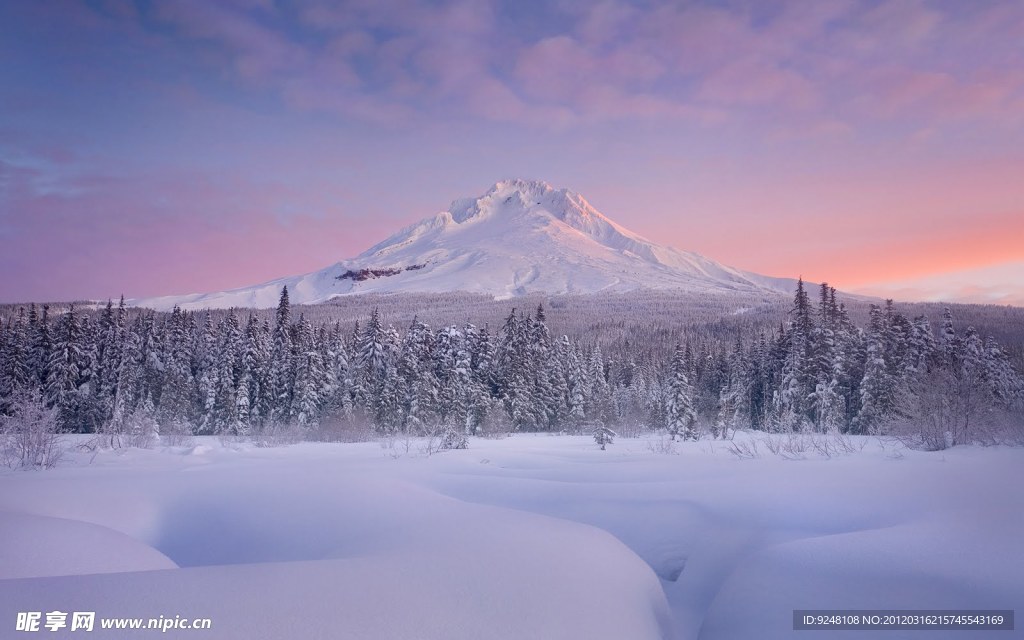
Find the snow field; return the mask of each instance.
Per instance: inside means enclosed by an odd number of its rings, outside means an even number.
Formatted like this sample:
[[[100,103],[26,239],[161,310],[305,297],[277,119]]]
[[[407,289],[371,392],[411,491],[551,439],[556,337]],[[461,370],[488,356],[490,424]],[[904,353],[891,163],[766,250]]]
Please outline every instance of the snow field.
[[[961,447],[939,453],[899,451],[870,439],[863,449],[829,459],[737,458],[723,442],[677,443],[670,454],[659,454],[657,438],[619,438],[603,452],[587,437],[518,434],[501,440],[473,439],[468,450],[426,455],[415,442],[407,451],[374,443],[298,445],[265,450],[200,438],[196,447],[102,452],[92,463],[83,455],[50,472],[2,472],[0,480],[0,637],[12,631],[16,611],[95,610],[98,616],[210,616],[217,638],[333,637],[340,638],[812,638],[829,635],[790,631],[794,608],[1020,608],[1024,600],[1023,499],[1019,491],[1024,449]],[[922,637],[921,632],[887,633],[885,638]],[[763,438],[739,433],[740,441]]]

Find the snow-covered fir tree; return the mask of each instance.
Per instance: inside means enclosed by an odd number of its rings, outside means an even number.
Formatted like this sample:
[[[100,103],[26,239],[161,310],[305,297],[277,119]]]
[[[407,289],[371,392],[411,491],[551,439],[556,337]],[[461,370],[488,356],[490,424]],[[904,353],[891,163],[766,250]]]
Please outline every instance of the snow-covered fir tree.
[[[685,440],[697,440],[696,423],[696,415],[693,408],[692,390],[688,378],[685,352],[681,345],[677,345],[672,359],[666,401],[666,427],[672,441],[679,437]]]

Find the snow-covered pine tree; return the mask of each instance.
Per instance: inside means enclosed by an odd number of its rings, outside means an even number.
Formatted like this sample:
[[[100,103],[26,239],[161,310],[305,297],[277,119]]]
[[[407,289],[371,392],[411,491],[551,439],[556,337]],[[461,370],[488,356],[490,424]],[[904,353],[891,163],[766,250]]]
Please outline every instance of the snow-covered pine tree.
[[[294,340],[295,345],[294,364],[295,376],[294,391],[289,416],[291,421],[303,428],[312,428],[318,426],[321,394],[326,377],[322,356],[315,339],[315,334],[303,315],[296,325]]]
[[[537,429],[537,404],[533,395],[534,389],[532,363],[529,352],[529,335],[527,329],[527,320],[519,316],[513,308],[503,327],[497,349],[497,359],[495,369],[496,390],[515,431],[527,431]]]
[[[241,330],[234,309],[230,309],[226,317],[219,323],[214,354],[215,379],[214,388],[214,401],[212,409],[212,431],[218,435],[238,435],[246,430],[241,427],[239,413],[238,388],[241,372],[243,343]]]
[[[956,359],[959,348],[958,340],[954,328],[952,314],[950,308],[946,307],[943,313],[943,318],[938,341],[938,357],[947,367],[957,360]]]
[[[727,438],[729,430],[735,430],[744,427],[745,416],[749,416],[749,404],[751,380],[750,368],[742,342],[737,335],[737,340],[727,364],[727,377],[720,390],[719,409],[712,430],[712,438]]]
[[[158,423],[171,432],[177,433],[181,431],[181,425],[189,424],[189,430],[198,429],[204,418],[208,396],[212,399],[215,389],[218,353],[217,346],[218,336],[209,313],[204,313],[188,312],[176,307],[158,330],[159,338],[148,349],[160,349],[156,356],[141,355],[143,359],[159,362],[161,375],[158,386],[146,386],[136,394],[140,407],[149,395],[154,401],[155,416]],[[130,337],[133,331],[126,329],[125,334]]]
[[[810,424],[809,398],[814,388],[813,334],[815,329],[813,324],[811,305],[801,278],[800,279],[791,312],[789,326],[786,332],[787,348],[781,372],[779,425],[785,431],[804,431]]]
[[[611,400],[611,389],[607,379],[605,362],[603,354],[599,346],[595,345],[592,349],[586,363],[586,373],[588,380],[588,387],[590,392],[589,401],[586,408],[588,420],[606,422],[614,417],[614,412]]]
[[[836,333],[837,357],[834,367],[838,384],[836,390],[841,399],[844,410],[843,424],[846,431],[851,430],[860,411],[861,399],[860,389],[867,355],[863,331],[853,325],[845,305],[840,304]]]
[[[220,372],[218,356],[218,339],[217,330],[213,323],[212,314],[208,311],[203,314],[203,324],[195,341],[195,355],[194,359],[196,372],[198,411],[198,418],[196,432],[201,435],[211,435],[216,433],[216,406],[218,382],[218,377]],[[147,389],[148,394],[152,394],[152,389]]]
[[[956,366],[954,375],[956,380],[954,391],[960,415],[953,433],[953,444],[968,444],[975,441],[978,418],[982,413],[992,408],[992,387],[987,377],[988,370],[983,340],[974,328],[969,326],[960,342],[955,358]]]
[[[765,429],[765,415],[771,391],[770,382],[766,369],[769,350],[767,338],[762,330],[749,348],[746,361],[748,365],[747,374],[748,379],[747,396],[743,403],[747,406],[744,422],[754,429],[761,430]]]
[[[111,446],[119,435],[124,433],[127,425],[126,421],[138,403],[142,384],[143,357],[141,351],[140,331],[142,318],[137,316],[130,329],[126,330],[119,349],[120,359],[117,370],[117,379],[110,421],[104,426],[104,432],[111,436]]]
[[[546,316],[542,304],[538,304],[535,314],[529,321],[528,330],[530,370],[532,374],[533,388],[531,393],[535,403],[535,415],[534,420],[537,428],[551,430],[557,428],[561,412],[561,404],[555,390],[558,373],[552,365],[553,352],[550,334],[546,324]]]
[[[50,354],[52,347],[51,331],[49,317],[49,305],[44,304],[36,329],[31,337],[30,354],[30,367],[35,377],[34,385],[41,389],[45,388],[48,377],[48,366]]]
[[[400,405],[403,395],[402,390],[403,382],[396,363],[386,359],[380,372],[381,377],[378,385],[378,389],[373,396],[375,404],[370,408],[374,419],[374,426],[378,433],[386,435],[397,433],[401,428],[401,418],[402,414]]]
[[[669,371],[670,375],[666,399],[666,408],[667,430],[672,441],[679,437],[685,440],[697,440],[696,423],[696,415],[693,408],[692,391],[686,372],[686,362],[685,351],[681,345],[677,343]]]
[[[905,378],[905,372],[914,368],[911,346],[914,331],[912,323],[903,315],[895,311],[893,300],[886,300],[886,306],[883,315],[883,342],[888,374],[893,387],[892,392],[897,393]]]
[[[876,305],[871,305],[871,325],[867,337],[867,347],[863,378],[860,387],[860,411],[855,421],[856,432],[862,434],[872,433],[886,418],[890,411],[893,394],[892,384],[885,361],[883,323],[881,311]]]
[[[353,417],[352,386],[350,360],[346,341],[342,333],[340,323],[335,322],[325,337],[325,365],[327,377],[325,392],[324,407],[346,421],[351,421]]]
[[[463,333],[453,325],[438,331],[434,343],[433,356],[435,376],[438,382],[438,410],[437,415],[438,425],[442,432],[440,447],[444,449],[462,449],[468,447],[467,434],[471,428],[468,398],[471,381],[471,359]]]
[[[81,358],[79,366],[78,387],[76,391],[77,415],[75,419],[79,430],[84,433],[97,433],[105,420],[105,411],[101,399],[96,393],[98,372],[97,344],[99,344],[98,333],[95,323],[91,322],[88,315],[84,315],[81,320],[80,328],[81,334]]]
[[[271,361],[271,330],[268,320],[257,321],[253,315],[246,327],[246,353],[245,358],[246,366],[251,375],[249,423],[254,431],[263,427],[270,419],[274,403]]]
[[[9,320],[4,332],[4,338],[0,351],[0,413],[10,416],[16,400],[21,393],[35,387],[33,371],[30,367],[32,352],[25,320],[24,308],[20,308],[14,320]]]
[[[422,433],[433,419],[438,401],[438,384],[434,372],[434,365],[432,354],[434,340],[429,327],[415,318],[400,345],[397,367],[397,374],[402,382],[397,404],[399,430],[409,433]]]
[[[241,435],[248,435],[261,424],[267,410],[264,391],[268,383],[269,376],[266,367],[267,336],[263,332],[255,314],[249,313],[241,340],[240,367],[240,378],[238,382],[237,401],[237,410]]]
[[[389,364],[386,344],[385,331],[380,322],[379,311],[375,308],[368,323],[359,335],[356,345],[356,366],[355,391],[357,404],[366,408],[371,414],[378,413],[377,409],[379,396],[384,384],[385,368]]]
[[[1004,409],[1012,409],[1024,402],[1024,378],[1014,370],[1008,355],[990,335],[985,339],[983,360],[985,371],[984,377],[994,398],[1000,407]]]
[[[467,411],[467,435],[478,435],[483,429],[492,405],[491,401],[489,379],[490,360],[491,356],[490,341],[486,325],[483,331],[478,330],[476,326],[471,323],[467,322],[463,328],[463,332],[466,338],[466,347],[468,351],[470,376],[466,395]]]
[[[563,336],[562,343],[566,359],[564,367],[565,371],[567,393],[566,397],[567,407],[567,422],[570,427],[579,428],[586,419],[586,406],[590,392],[589,383],[577,346],[570,343],[568,336]]]
[[[926,373],[934,361],[936,350],[936,342],[927,317],[919,314],[913,321],[911,337],[908,347],[909,353],[905,371],[913,374]]]
[[[47,406],[56,408],[59,427],[65,431],[76,431],[80,427],[76,422],[78,403],[77,391],[82,360],[80,325],[73,306],[66,313],[62,314],[55,328],[52,347],[48,367],[49,371],[45,392]]]
[[[159,425],[156,416],[155,404],[151,396],[147,394],[143,401],[133,412],[127,421],[126,441],[128,446],[140,448],[150,448],[159,443],[160,439]]]
[[[271,339],[271,351],[269,367],[270,404],[267,418],[270,423],[282,423],[287,422],[292,405],[295,377],[293,353],[294,349],[292,333],[290,304],[287,287],[283,286],[275,317],[275,322]]]
[[[541,369],[542,384],[539,385],[545,410],[547,425],[550,430],[558,431],[564,428],[568,420],[568,387],[566,378],[564,350],[560,341],[547,349],[547,358]]]
[[[464,425],[464,398],[462,394],[464,389],[460,387],[460,381],[455,372],[456,368],[457,354],[462,337],[456,327],[446,327],[438,330],[434,338],[431,350],[430,367],[436,380],[437,388],[436,419],[439,425],[449,427],[453,424]]]
[[[122,295],[117,310],[113,309],[112,303],[110,299],[100,318],[97,348],[97,372],[94,392],[102,411],[101,423],[108,423],[112,418],[118,380],[118,371],[121,360],[121,350],[124,340],[125,303]]]

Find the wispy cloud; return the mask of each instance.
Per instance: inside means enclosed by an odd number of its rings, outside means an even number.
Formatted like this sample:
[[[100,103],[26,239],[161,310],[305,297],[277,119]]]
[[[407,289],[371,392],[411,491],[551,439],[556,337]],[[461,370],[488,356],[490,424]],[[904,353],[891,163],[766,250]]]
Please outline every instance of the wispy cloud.
[[[1021,79],[1014,71],[1024,65],[1024,52],[1009,44],[988,53],[978,44],[993,36],[1008,40],[1024,23],[1024,9],[1003,3],[982,4],[974,11],[917,0],[871,3],[840,0],[816,3],[692,3],[681,5],[636,4],[614,0],[579,5],[555,3],[533,7],[534,21],[513,20],[514,3],[447,1],[308,3],[292,9],[261,2],[156,3],[149,12],[99,10],[93,21],[123,24],[163,41],[160,46],[189,47],[196,65],[234,78],[242,87],[273,92],[294,109],[318,110],[375,121],[391,119],[415,122],[445,114],[541,125],[554,113],[586,123],[633,118],[702,116],[711,107],[739,120],[812,111],[856,121],[863,116],[899,118],[908,112],[1006,120],[1024,97]],[[511,105],[505,109],[482,108],[499,95]],[[475,97],[477,90],[493,98]]]

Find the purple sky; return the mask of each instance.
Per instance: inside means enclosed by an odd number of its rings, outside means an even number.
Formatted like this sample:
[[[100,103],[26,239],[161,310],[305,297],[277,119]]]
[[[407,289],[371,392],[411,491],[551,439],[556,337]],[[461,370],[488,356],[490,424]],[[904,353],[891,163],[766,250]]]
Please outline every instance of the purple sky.
[[[502,177],[533,177],[576,190],[612,218],[644,236],[756,272],[828,281],[842,288],[918,300],[939,298],[1024,304],[1024,3],[999,1],[629,2],[529,2],[360,0],[342,3],[250,1],[44,1],[0,2],[0,301],[128,297],[219,290],[313,270],[358,253],[398,228],[443,209],[456,197],[478,195]]]

